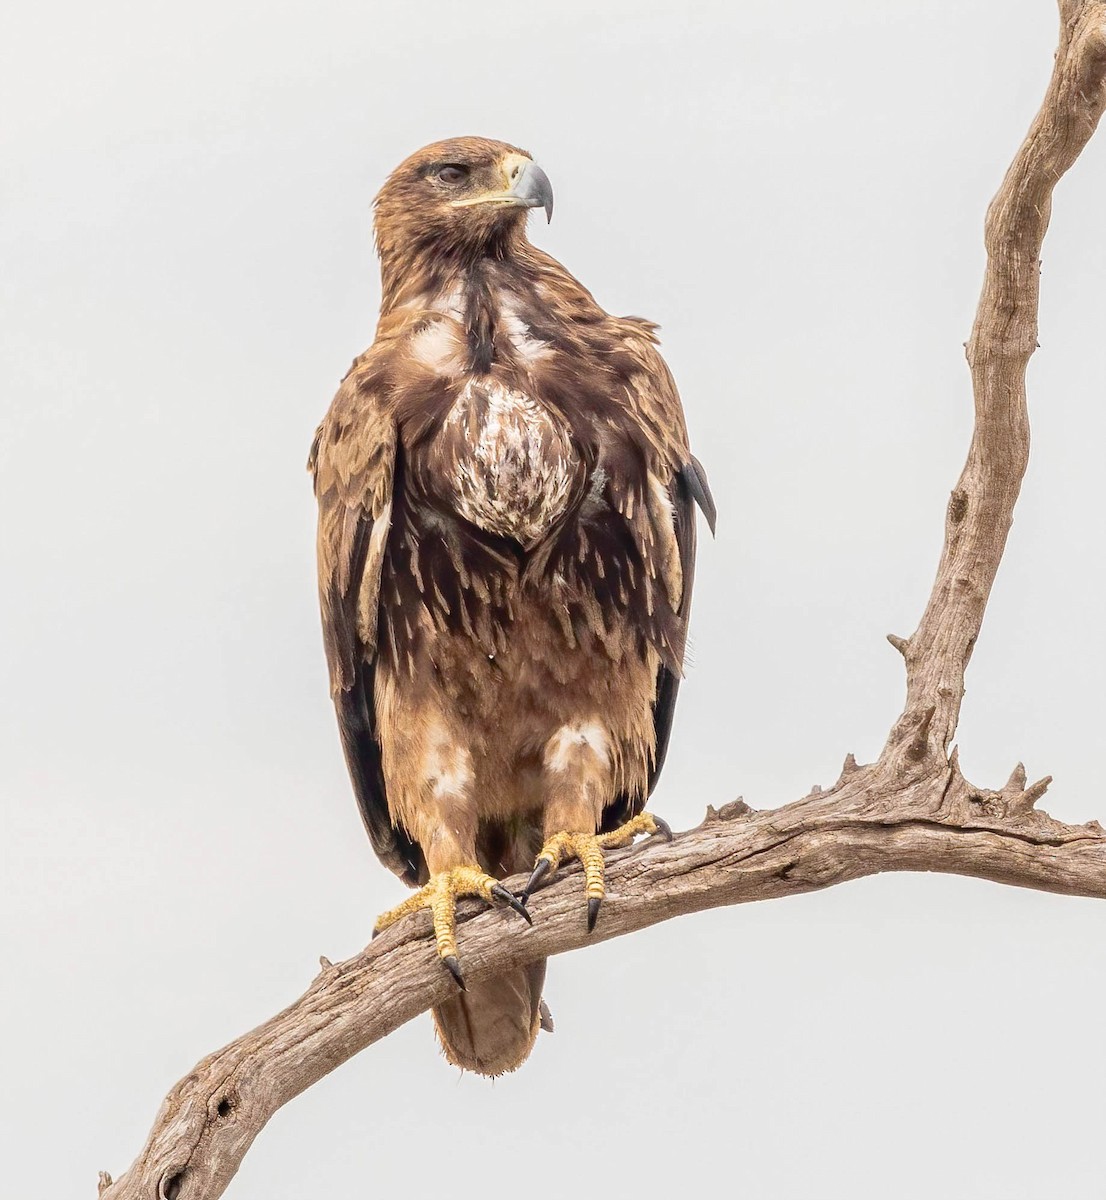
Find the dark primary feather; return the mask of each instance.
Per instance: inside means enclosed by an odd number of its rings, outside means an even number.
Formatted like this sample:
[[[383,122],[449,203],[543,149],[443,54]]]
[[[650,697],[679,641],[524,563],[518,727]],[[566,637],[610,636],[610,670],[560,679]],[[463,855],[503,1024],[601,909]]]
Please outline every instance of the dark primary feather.
[[[685,485],[706,519],[712,535],[716,533],[716,521],[717,511],[705,470],[695,456],[691,456],[690,462],[681,469],[680,475]]]
[[[421,851],[403,829],[393,824],[389,815],[373,701],[374,664],[365,661],[352,687],[336,695],[335,703],[342,746],[362,819],[374,850],[383,863],[409,885],[414,886],[425,880],[425,862]]]
[[[383,863],[412,886],[426,874],[422,853],[405,831],[393,824],[388,809],[374,701],[376,645],[360,615],[363,600],[369,598],[375,611],[382,557],[378,552],[365,572],[378,521],[385,536],[390,515],[396,454],[394,428],[382,415],[371,390],[362,389],[356,363],[342,383],[332,408],[317,432],[308,465],[313,474],[319,510],[318,545],[319,585],[325,647],[342,746],[361,816],[375,852]]]
[[[602,830],[613,830],[642,810],[648,797],[652,794],[664,765],[671,734],[677,697],[682,673],[663,661],[658,672],[656,694],[653,710],[656,745],[654,760],[649,774],[647,791],[644,796],[621,793],[604,813]],[[676,537],[679,548],[683,582],[683,593],[677,614],[685,626],[690,613],[696,551],[696,532],[693,502],[695,498],[687,477],[692,471],[690,464],[680,470],[673,479],[670,490],[672,497]],[[692,461],[705,486],[705,471],[694,457]]]

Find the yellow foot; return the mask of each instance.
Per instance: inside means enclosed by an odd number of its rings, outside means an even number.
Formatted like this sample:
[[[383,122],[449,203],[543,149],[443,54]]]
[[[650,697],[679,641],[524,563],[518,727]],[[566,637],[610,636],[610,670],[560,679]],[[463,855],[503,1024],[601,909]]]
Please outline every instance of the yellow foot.
[[[539,854],[532,874],[520,898],[523,905],[540,882],[566,859],[575,858],[580,860],[584,868],[586,893],[588,900],[587,926],[589,931],[594,929],[604,895],[603,862],[602,850],[628,846],[638,834],[659,835],[670,841],[673,833],[667,823],[650,813],[643,812],[613,831],[603,834],[564,832],[553,835],[545,844]]]
[[[524,905],[498,881],[475,867],[461,866],[432,876],[428,883],[401,904],[381,915],[374,925],[373,938],[411,913],[424,909],[431,911],[439,956],[463,991],[465,986],[459,963],[456,936],[456,901],[463,896],[479,896],[491,904],[499,904],[510,908],[532,924],[531,918]]]

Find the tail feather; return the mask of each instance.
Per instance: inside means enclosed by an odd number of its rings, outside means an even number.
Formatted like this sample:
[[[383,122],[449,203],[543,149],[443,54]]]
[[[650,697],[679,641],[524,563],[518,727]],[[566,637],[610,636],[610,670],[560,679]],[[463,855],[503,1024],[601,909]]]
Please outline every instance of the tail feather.
[[[447,1059],[456,1066],[488,1076],[495,1076],[515,1070],[528,1058],[543,1021],[541,996],[546,970],[546,960],[541,961],[474,984],[434,1009],[433,1015],[438,1036]]]
[[[432,1010],[437,1033],[447,1060],[460,1068],[491,1077],[514,1071],[527,1060],[540,1028],[551,1030],[553,1025],[541,998],[547,963],[543,960],[472,984]],[[500,879],[530,869],[541,843],[541,827],[529,821],[503,823],[485,820],[478,829],[477,859],[484,870]]]

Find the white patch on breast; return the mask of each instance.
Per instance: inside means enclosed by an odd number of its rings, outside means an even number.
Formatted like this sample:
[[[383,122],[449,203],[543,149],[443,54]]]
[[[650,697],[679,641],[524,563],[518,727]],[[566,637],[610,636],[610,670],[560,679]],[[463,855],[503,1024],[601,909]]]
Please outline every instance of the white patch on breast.
[[[458,321],[463,320],[464,310],[464,295],[461,286],[455,286],[449,290],[433,297],[426,306],[431,310]]]
[[[532,336],[530,328],[521,318],[517,310],[507,295],[501,294],[500,301],[499,324],[519,359],[529,365],[547,356],[551,352],[549,344]]]
[[[450,320],[434,320],[412,337],[409,350],[414,359],[438,373],[449,376],[459,373],[463,364],[462,347],[457,335],[458,329]]]
[[[608,763],[608,739],[604,730],[597,722],[563,725],[547,742],[543,756],[543,764],[547,770],[564,773],[579,765],[581,754],[598,760],[602,766]]]
[[[452,483],[459,512],[467,521],[498,535],[515,539],[525,546],[533,545],[565,511],[576,473],[577,458],[564,426],[545,407],[528,396],[497,381],[483,378],[468,381],[446,417],[446,430],[453,434],[452,449],[455,460]]]

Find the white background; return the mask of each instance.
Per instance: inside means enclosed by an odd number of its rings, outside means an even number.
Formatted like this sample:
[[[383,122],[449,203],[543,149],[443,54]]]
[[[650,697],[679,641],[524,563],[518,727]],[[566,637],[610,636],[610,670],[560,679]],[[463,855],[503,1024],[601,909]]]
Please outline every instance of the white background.
[[[1057,34],[1049,0],[630,3],[130,3],[9,8],[0,29],[3,143],[0,320],[2,984],[0,1135],[7,1195],[93,1196],[98,1168],[121,1174],[141,1145],[163,1094],[196,1060],[290,1002],[328,957],[352,955],[402,888],[371,856],[344,773],[327,692],[316,608],[307,446],[340,376],[371,337],[378,297],[369,202],[388,170],[422,143],[472,132],[527,146],[554,180],[557,217],[531,231],[614,311],[656,318],[722,513],[717,541],[701,546],[690,671],[656,808],[681,828],[738,794],[765,808],[832,782],[847,751],[873,759],[902,701],[902,664],[883,635],[912,632],[929,590],[948,496],[967,448],[971,399],[962,352],[982,274],[982,214],[1042,95]],[[1106,906],[953,878],[890,875],[791,900],[703,914],[552,962],[547,995],[558,1024],[520,1073],[493,1083],[459,1075],[440,1058],[426,1016],[369,1050],[275,1116],[228,1192],[236,1200],[340,1196],[766,1195],[786,1199],[1101,1197]],[[1044,255],[1041,349],[1029,370],[1035,446],[1021,506],[973,665],[959,741],[968,778],[998,787],[1020,757],[1031,775],[1056,774],[1044,807],[1072,822],[1106,815],[1102,773],[1102,487],[1106,150],[1101,136],[1061,186]]]

